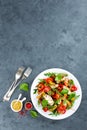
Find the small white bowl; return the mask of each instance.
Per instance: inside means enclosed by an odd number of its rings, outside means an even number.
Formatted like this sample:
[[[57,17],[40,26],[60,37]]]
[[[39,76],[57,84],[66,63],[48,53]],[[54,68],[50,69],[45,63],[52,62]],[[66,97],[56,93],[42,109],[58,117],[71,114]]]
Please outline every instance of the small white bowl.
[[[21,111],[23,106],[23,104],[21,100],[15,99],[11,102],[11,107],[12,111],[17,112]],[[21,104],[21,108],[18,110],[13,109],[12,105],[14,101],[19,101]]]

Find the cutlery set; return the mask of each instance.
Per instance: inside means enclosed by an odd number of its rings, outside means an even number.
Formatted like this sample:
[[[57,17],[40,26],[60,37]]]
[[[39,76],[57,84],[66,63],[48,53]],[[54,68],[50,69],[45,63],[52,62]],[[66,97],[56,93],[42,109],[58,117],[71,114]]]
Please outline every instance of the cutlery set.
[[[13,93],[17,87],[22,81],[23,80],[25,79],[31,74],[32,70],[29,66],[26,70],[26,68],[22,66],[20,67],[19,67],[15,75],[15,78],[13,82],[10,87],[6,93],[3,98],[3,101],[9,101]]]

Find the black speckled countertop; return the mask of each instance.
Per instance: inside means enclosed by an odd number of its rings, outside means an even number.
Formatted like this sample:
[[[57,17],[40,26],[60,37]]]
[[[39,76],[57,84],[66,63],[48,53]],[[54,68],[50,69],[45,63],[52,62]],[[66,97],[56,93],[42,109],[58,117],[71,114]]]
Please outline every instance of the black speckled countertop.
[[[82,102],[77,112],[70,117],[66,119],[58,121],[53,121],[45,118],[40,115],[38,118],[34,119],[28,114],[27,116],[20,118],[17,113],[12,112],[10,108],[10,101],[17,97],[20,92],[19,89],[16,90],[9,102],[0,103],[0,130],[17,130],[15,129],[22,130],[37,130],[35,129],[42,130],[86,130],[87,128],[87,100],[86,102],[87,96],[87,0],[74,0],[76,1],[68,0],[0,0],[0,98],[2,98],[4,94],[7,90],[13,80],[15,72],[19,66],[23,65],[27,67],[28,66],[32,67],[33,70],[31,76],[25,81],[29,82],[30,86],[35,77],[42,71],[46,69],[56,67],[65,69],[69,71],[75,75],[79,81],[82,87],[83,97]]]

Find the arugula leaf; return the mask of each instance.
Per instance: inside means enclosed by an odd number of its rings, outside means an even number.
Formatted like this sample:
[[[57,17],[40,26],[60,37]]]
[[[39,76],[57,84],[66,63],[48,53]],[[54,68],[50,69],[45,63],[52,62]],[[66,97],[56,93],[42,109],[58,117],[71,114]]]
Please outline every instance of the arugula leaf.
[[[69,83],[70,85],[74,85],[74,81],[71,79],[70,78]]]
[[[50,95],[51,96],[53,92],[51,90],[47,92],[49,96]]]
[[[65,106],[67,106],[67,101],[65,99],[63,102],[64,107]]]
[[[57,104],[60,104],[61,102],[61,98],[60,98],[54,102]]]
[[[49,77],[54,76],[55,76],[55,73],[53,73],[47,72],[49,73],[45,73],[44,75]]]
[[[29,86],[28,83],[24,83],[20,84],[20,85],[19,89],[24,91],[28,91],[29,90]]]
[[[48,109],[52,109],[54,106],[47,105]]]
[[[55,80],[57,83],[62,79],[62,75],[61,74],[57,74],[59,75],[56,75]]]
[[[56,116],[60,114],[58,112],[54,110],[53,112],[48,115]]]
[[[76,95],[78,96],[75,96],[75,99],[78,99],[80,95]]]
[[[38,117],[38,113],[36,111],[32,110],[30,110],[30,115],[34,118]]]
[[[33,94],[36,94],[38,90],[36,89],[35,88]]]
[[[38,78],[39,82],[44,82],[44,79],[39,79]]]
[[[48,101],[44,99],[42,101],[42,106],[45,107],[48,105]]]
[[[76,96],[76,94],[75,93],[71,93],[68,98],[68,100],[70,100]]]
[[[68,90],[67,89],[63,89],[61,92],[61,94],[68,94]]]

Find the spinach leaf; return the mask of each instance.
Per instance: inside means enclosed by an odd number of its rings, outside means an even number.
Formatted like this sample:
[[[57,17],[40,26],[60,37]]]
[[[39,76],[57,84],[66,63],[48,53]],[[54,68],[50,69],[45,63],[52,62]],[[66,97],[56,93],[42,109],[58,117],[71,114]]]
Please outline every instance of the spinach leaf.
[[[56,75],[55,80],[57,83],[62,79],[62,75],[61,74],[57,74],[59,75]]]
[[[20,86],[20,90],[27,91],[29,90],[29,86],[28,83],[21,83]]]
[[[44,99],[42,101],[42,106],[45,107],[48,105],[48,101]]]
[[[30,115],[34,118],[38,117],[38,113],[36,111],[32,110],[30,110]]]
[[[61,94],[68,94],[68,90],[67,89],[63,89],[61,92]]]

